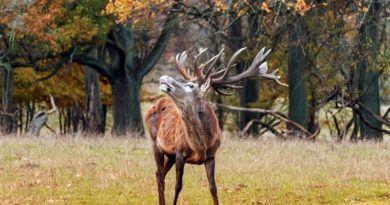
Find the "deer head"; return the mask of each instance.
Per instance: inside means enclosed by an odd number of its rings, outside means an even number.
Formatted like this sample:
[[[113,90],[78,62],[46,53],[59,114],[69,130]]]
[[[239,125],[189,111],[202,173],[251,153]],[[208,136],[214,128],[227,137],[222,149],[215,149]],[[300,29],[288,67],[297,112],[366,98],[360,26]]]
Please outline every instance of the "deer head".
[[[287,85],[279,81],[280,77],[276,75],[277,70],[267,74],[268,68],[265,58],[270,54],[271,50],[265,52],[265,48],[261,49],[254,59],[249,67],[243,72],[236,75],[231,75],[232,68],[236,66],[235,62],[237,58],[246,48],[244,47],[235,52],[224,69],[215,70],[215,66],[223,54],[223,49],[216,55],[205,62],[198,66],[199,57],[206,51],[206,49],[202,50],[195,58],[193,66],[193,75],[185,68],[185,63],[187,56],[186,52],[181,53],[176,56],[176,61],[178,69],[184,80],[176,80],[173,78],[165,75],[160,78],[160,90],[166,93],[174,99],[175,103],[179,105],[189,103],[193,103],[204,98],[206,95],[209,88],[211,87],[220,94],[225,95],[232,95],[231,89],[232,90],[241,88],[240,83],[243,80],[250,78],[260,78],[272,80],[281,85],[286,86]]]

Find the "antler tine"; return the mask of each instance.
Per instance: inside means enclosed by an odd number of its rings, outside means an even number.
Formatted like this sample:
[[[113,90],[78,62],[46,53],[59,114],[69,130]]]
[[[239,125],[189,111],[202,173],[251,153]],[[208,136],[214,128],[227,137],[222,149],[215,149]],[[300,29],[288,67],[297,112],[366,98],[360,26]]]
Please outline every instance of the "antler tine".
[[[217,80],[221,80],[226,78],[230,71],[233,66],[232,65],[237,58],[243,51],[247,49],[248,48],[244,47],[240,49],[234,53],[227,66],[226,65],[226,69],[224,73],[220,78],[216,79]]]
[[[271,51],[271,49],[269,49],[264,55],[265,48],[264,46],[256,56],[252,62],[253,63],[249,66],[248,70],[256,70],[256,69],[259,64],[260,63],[268,56]]]
[[[221,76],[225,71],[227,69],[221,69],[223,70],[219,70],[213,73],[211,73],[210,77],[212,78],[216,78]]]
[[[218,54],[214,56],[208,60],[204,63],[202,63],[199,67],[203,69],[204,67],[213,62],[218,55]]]
[[[217,68],[218,71],[211,73],[210,77],[214,79],[215,78],[221,77],[222,75],[226,70],[226,68],[220,70],[218,69],[223,67],[221,66]],[[230,66],[233,67],[234,67],[238,64],[236,63],[232,65]]]
[[[203,63],[203,67],[201,64],[201,67],[202,69],[211,62],[211,63],[206,69],[205,68],[206,72],[204,76],[204,79],[207,80],[207,79],[211,73],[211,72],[213,69],[215,65],[222,55],[224,50],[224,48],[222,48],[220,52],[215,56],[204,64]]]
[[[275,81],[277,84],[288,87],[288,85],[280,81],[280,76],[276,75],[276,74],[279,69],[275,69],[274,71],[270,73],[266,73],[266,72],[268,69],[267,62],[264,62],[259,68],[259,70],[261,74],[258,76],[260,77],[271,80]]]
[[[288,87],[288,85],[284,83],[283,83],[279,80],[280,78],[280,76],[276,75],[276,74],[279,69],[276,69],[270,73],[267,73],[268,69],[268,65],[266,61],[259,66],[259,73],[258,77],[261,77],[267,79],[272,80],[279,84],[280,85]],[[269,51],[268,52],[264,55],[268,55]]]
[[[243,88],[243,86],[230,84],[227,84],[222,86],[224,88],[235,89],[239,89]]]
[[[198,63],[199,58],[202,54],[208,50],[207,48],[206,48],[202,50],[195,56],[194,63],[194,71],[198,78],[202,78],[204,77],[202,71],[201,67],[198,67],[197,63]]]
[[[185,80],[190,80],[192,78],[190,74],[187,72],[184,64],[187,57],[187,53],[185,50],[184,52],[177,54],[175,60],[176,58],[176,61],[178,68],[179,73],[183,76]]]
[[[227,96],[236,94],[233,92],[228,92],[219,88],[218,88],[214,90],[216,91],[216,92],[222,95],[226,95]]]

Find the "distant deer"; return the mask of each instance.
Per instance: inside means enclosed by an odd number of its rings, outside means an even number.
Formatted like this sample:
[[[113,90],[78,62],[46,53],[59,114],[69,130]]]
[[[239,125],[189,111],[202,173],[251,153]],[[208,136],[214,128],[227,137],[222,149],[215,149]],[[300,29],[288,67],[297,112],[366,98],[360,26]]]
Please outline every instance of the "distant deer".
[[[252,63],[247,70],[236,75],[229,75],[239,54],[243,52],[246,48],[242,48],[234,54],[225,68],[218,71],[214,71],[217,62],[223,54],[223,48],[218,54],[199,66],[198,65],[199,56],[206,51],[202,51],[195,57],[193,69],[194,76],[190,75],[185,66],[185,61],[187,56],[186,52],[176,55],[176,61],[179,73],[183,76],[184,80],[178,80],[165,75],[160,78],[160,90],[168,94],[170,97],[163,97],[151,108],[146,112],[145,119],[152,139],[154,156],[157,167],[156,175],[158,188],[159,205],[165,205],[164,188],[164,180],[167,173],[174,164],[176,164],[176,182],[174,199],[173,204],[177,203],[178,195],[182,188],[182,180],[185,163],[196,164],[204,164],[209,182],[210,191],[215,205],[219,205],[217,194],[217,189],[214,176],[215,160],[215,155],[221,143],[221,132],[216,115],[212,107],[205,99],[207,91],[211,87],[220,94],[225,95],[234,94],[226,91],[241,88],[238,84],[241,81],[253,77],[259,77],[273,80],[280,84],[285,85],[279,81],[280,76],[276,76],[276,71],[270,73],[266,73],[268,69],[267,62],[263,62],[270,50],[264,53],[264,48],[257,54]]]

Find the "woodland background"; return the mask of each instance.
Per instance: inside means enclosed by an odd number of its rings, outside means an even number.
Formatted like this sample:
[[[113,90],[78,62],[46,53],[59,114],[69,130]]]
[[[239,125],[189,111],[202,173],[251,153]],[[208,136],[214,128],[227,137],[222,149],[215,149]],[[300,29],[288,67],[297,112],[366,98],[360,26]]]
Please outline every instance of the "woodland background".
[[[273,49],[268,58],[269,71],[279,69],[278,73],[289,87],[280,86],[272,81],[256,79],[244,81],[242,89],[231,96],[222,96],[211,91],[208,98],[215,108],[223,131],[223,140],[216,157],[216,178],[220,204],[390,204],[390,105],[390,0],[110,0],[0,0],[0,78],[1,82],[0,143],[0,204],[157,204],[157,187],[155,179],[155,164],[141,114],[164,94],[158,90],[158,80],[161,75],[179,77],[175,62],[175,55],[186,50],[189,54],[188,66],[192,65],[193,57],[204,48],[209,48],[201,62],[216,54],[224,47],[225,52],[217,68],[225,66],[232,54],[241,47],[249,48],[240,57],[233,72],[242,72],[261,48]],[[207,178],[203,166],[187,166],[184,176],[184,185],[178,204],[212,204]],[[172,201],[176,174],[172,170],[166,177],[166,196],[168,204]]]
[[[381,140],[390,133],[390,110],[388,105],[390,100],[390,0],[251,0],[241,1],[215,0],[185,1],[143,0],[0,0],[0,54],[2,110],[1,117],[1,130],[3,134],[38,135],[41,127],[46,124],[43,133],[67,134],[80,133],[102,136],[105,132],[120,136],[133,132],[144,133],[142,112],[163,94],[157,89],[159,75],[167,74],[177,76],[174,58],[177,53],[187,50],[194,56],[201,48],[208,48],[207,56],[211,57],[225,47],[225,55],[219,66],[225,65],[232,53],[242,47],[248,47],[248,51],[237,61],[236,72],[242,72],[261,48],[265,47],[273,50],[268,60],[270,70],[278,69],[283,81],[289,84],[288,88],[279,86],[274,82],[256,79],[245,81],[241,90],[235,95],[227,97],[211,93],[208,99],[214,103],[221,126],[226,132],[237,133],[241,138],[248,135],[259,136],[268,133],[281,138],[332,138],[340,140]],[[57,109],[52,109],[49,95],[53,97]]]

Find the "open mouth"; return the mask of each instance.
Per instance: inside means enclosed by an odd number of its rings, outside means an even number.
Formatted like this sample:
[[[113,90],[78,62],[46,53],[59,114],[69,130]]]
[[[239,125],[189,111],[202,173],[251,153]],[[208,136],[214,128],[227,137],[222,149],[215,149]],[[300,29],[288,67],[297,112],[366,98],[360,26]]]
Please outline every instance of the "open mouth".
[[[168,93],[173,90],[173,87],[170,85],[166,83],[161,83],[159,87],[160,90],[164,92]]]

